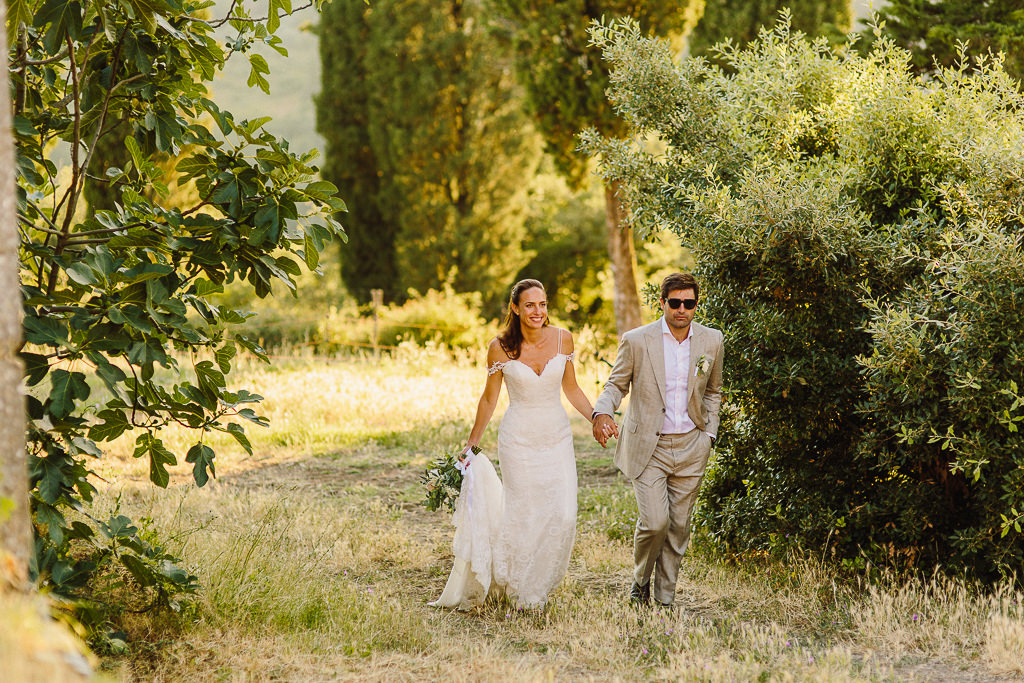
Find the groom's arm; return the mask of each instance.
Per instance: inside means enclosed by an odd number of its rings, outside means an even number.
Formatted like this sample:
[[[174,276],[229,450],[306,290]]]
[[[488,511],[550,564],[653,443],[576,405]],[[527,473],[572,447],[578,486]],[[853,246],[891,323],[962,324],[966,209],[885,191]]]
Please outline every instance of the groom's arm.
[[[715,362],[710,372],[703,397],[703,403],[708,415],[705,431],[713,438],[717,437],[721,399],[722,374],[724,350],[722,333],[720,331],[715,356]]]
[[[595,405],[595,414],[614,415],[624,397],[628,394],[632,379],[634,359],[632,345],[624,335],[619,343],[616,360],[608,379]]]

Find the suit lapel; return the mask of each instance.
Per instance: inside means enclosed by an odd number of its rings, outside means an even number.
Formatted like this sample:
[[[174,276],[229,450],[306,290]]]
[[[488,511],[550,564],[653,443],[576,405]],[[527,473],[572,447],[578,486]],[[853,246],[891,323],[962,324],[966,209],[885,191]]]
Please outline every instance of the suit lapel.
[[[688,404],[692,400],[697,383],[696,380],[696,362],[704,352],[704,328],[695,322],[691,323],[692,333],[690,344],[689,373],[687,380],[688,392]]]
[[[645,336],[647,345],[648,357],[652,363],[652,367],[658,388],[662,399],[663,405],[666,404],[666,377],[665,368],[664,345],[662,334],[661,319],[650,325],[648,332]]]

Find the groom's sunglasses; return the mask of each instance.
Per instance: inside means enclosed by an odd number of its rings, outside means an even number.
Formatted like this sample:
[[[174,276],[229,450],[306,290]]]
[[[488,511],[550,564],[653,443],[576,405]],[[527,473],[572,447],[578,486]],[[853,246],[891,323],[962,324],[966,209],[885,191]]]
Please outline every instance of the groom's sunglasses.
[[[674,310],[679,308],[681,304],[686,310],[691,310],[695,308],[697,304],[697,299],[688,299],[670,298],[666,300],[669,307]]]

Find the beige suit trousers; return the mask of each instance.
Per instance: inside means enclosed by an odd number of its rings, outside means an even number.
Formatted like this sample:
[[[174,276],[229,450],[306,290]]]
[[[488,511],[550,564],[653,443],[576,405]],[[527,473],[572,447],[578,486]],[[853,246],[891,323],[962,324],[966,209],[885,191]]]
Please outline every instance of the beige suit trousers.
[[[641,586],[648,584],[653,573],[652,598],[663,604],[671,604],[674,600],[678,571],[690,537],[690,519],[711,450],[711,438],[699,428],[685,434],[661,436],[651,459],[638,478],[632,480],[639,513],[634,538],[634,581]]]

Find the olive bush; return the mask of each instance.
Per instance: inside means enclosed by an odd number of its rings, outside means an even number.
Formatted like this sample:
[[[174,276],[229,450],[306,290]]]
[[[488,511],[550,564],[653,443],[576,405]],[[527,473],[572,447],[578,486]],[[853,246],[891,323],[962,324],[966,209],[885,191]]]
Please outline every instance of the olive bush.
[[[1024,344],[1018,338],[1024,309],[1024,182],[1024,98],[999,63],[967,56],[926,82],[908,72],[908,54],[881,36],[864,55],[851,42],[837,48],[792,31],[785,18],[742,50],[721,49],[722,69],[701,59],[676,60],[667,44],[646,37],[629,22],[593,26],[592,36],[612,65],[610,98],[632,129],[632,138],[619,142],[585,131],[582,146],[601,158],[601,173],[622,181],[639,235],[669,230],[693,251],[706,292],[700,315],[726,333],[727,358],[723,438],[704,487],[697,515],[715,542],[732,551],[784,551],[795,543],[858,565],[866,560],[901,567],[943,566],[985,578],[1024,570],[1024,442],[1018,429],[1024,418]]]

